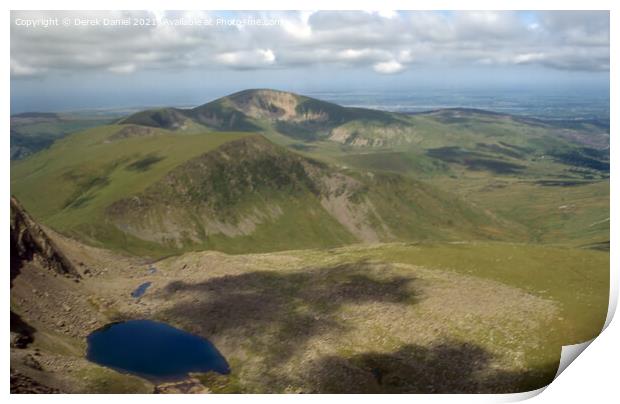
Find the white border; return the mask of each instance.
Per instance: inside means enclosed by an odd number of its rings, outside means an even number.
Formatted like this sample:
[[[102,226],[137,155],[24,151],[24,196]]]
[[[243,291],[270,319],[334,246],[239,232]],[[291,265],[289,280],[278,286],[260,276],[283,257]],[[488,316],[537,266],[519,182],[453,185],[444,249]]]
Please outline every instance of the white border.
[[[618,84],[614,77],[618,77],[617,58],[617,43],[612,38],[618,38],[618,2],[600,0],[578,1],[545,0],[505,1],[471,0],[466,2],[453,0],[427,1],[384,0],[380,2],[368,0],[349,1],[341,0],[319,0],[302,2],[297,0],[229,1],[220,0],[200,2],[186,0],[166,1],[122,1],[116,0],[83,2],[62,0],[51,3],[43,1],[11,1],[5,1],[3,36],[2,45],[6,60],[1,67],[5,83],[2,100],[4,129],[1,154],[9,156],[10,96],[9,90],[10,84],[10,23],[9,10],[52,10],[75,9],[112,10],[116,9],[135,10],[195,9],[234,10],[296,10],[319,9],[344,10],[375,9],[460,10],[464,9],[483,10],[611,10],[611,115],[611,132],[615,132],[616,124],[614,117],[618,116]],[[595,339],[583,355],[541,394],[535,397],[531,402],[609,402],[617,398],[618,342],[620,338],[620,328],[617,321],[611,323],[618,298],[618,270],[620,266],[616,245],[617,225],[616,220],[618,208],[613,205],[619,199],[615,165],[618,160],[618,151],[612,146],[611,205],[611,284],[610,307],[605,330],[601,336]],[[224,403],[250,400],[254,403],[272,403],[293,400],[304,402],[318,400],[332,402],[343,399],[369,403],[378,399],[388,399],[383,396],[336,396],[328,395],[300,396],[262,395],[232,396],[216,395],[207,397],[201,396],[117,396],[89,395],[37,396],[13,395],[9,399],[14,402],[30,402],[42,400],[59,403],[88,401],[100,404],[108,400],[131,400],[138,403],[150,403],[156,401],[182,400],[196,402],[206,400]],[[476,396],[448,395],[435,396],[407,395],[389,396],[390,400],[401,402],[504,402],[525,399],[546,389],[534,393],[515,395],[480,395]],[[5,276],[8,276],[9,217],[7,208],[1,220],[5,230],[1,235],[1,245],[3,249]],[[6,159],[5,170],[1,175],[3,199],[8,206],[10,190],[10,160]],[[6,395],[9,390],[9,353],[7,347],[2,351],[5,373],[3,380]],[[9,311],[5,309],[2,313],[2,324],[9,325]],[[5,281],[4,302],[9,301],[9,285]],[[10,334],[5,327],[5,338]],[[5,347],[9,345],[5,339]]]

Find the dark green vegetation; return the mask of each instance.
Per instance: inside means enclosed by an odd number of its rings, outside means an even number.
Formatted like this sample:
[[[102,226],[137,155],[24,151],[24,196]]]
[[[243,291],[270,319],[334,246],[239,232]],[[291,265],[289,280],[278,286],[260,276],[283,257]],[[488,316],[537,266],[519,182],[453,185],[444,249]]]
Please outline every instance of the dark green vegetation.
[[[61,138],[70,133],[77,132],[88,128],[105,124],[114,120],[114,117],[95,116],[80,114],[71,115],[67,114],[43,113],[23,113],[11,116],[10,145],[11,143],[11,160],[19,160],[48,147],[56,140]]]

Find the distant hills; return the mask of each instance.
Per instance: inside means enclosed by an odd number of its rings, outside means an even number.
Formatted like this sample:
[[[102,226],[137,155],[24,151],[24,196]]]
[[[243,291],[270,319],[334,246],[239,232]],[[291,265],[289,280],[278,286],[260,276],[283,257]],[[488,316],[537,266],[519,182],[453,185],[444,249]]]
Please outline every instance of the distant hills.
[[[191,109],[167,108],[138,112],[107,125],[100,125],[59,139],[48,148],[12,165],[11,191],[37,219],[56,230],[88,242],[134,253],[160,256],[188,250],[214,249],[229,252],[254,252],[394,241],[485,239],[514,240],[545,239],[547,233],[533,230],[534,215],[548,211],[556,240],[583,239],[580,231],[553,214],[562,203],[550,189],[558,186],[591,185],[603,192],[598,184],[608,179],[609,165],[608,134],[595,124],[574,128],[474,109],[451,109],[408,115],[339,105],[291,93],[262,89],[239,92]],[[520,213],[511,207],[515,198],[504,191],[511,182],[527,188],[530,195],[541,195],[542,206],[533,213]],[[589,203],[574,213],[585,221],[605,223],[604,206]],[[604,243],[609,238],[598,224],[583,242]],[[52,116],[33,114],[14,119],[58,119]],[[578,188],[565,189],[566,196]]]
[[[82,130],[91,127],[109,123],[112,119],[99,116],[62,114],[41,112],[27,112],[18,114],[12,115],[10,121],[11,126],[10,131],[10,146],[11,160],[19,160],[48,147],[56,140],[61,138],[70,133]]]
[[[265,89],[257,89],[238,92],[191,109],[166,108],[139,112],[121,120],[119,124],[135,124],[173,130],[261,131],[274,132],[295,140],[308,142],[326,140],[342,144],[363,147],[387,147],[405,145],[429,146],[449,142],[451,146],[471,144],[471,137],[480,140],[480,135],[495,136],[499,134],[518,144],[540,141],[552,131],[557,139],[568,138],[595,147],[604,147],[609,138],[605,134],[605,129],[592,122],[584,122],[578,126],[575,122],[560,121],[555,122],[519,117],[482,110],[462,108],[443,109],[410,115],[362,108],[345,107],[332,103],[288,92]],[[563,146],[561,141],[548,146]],[[583,136],[584,132],[594,136]],[[472,134],[472,130],[482,132]],[[553,138],[544,141],[553,142]]]

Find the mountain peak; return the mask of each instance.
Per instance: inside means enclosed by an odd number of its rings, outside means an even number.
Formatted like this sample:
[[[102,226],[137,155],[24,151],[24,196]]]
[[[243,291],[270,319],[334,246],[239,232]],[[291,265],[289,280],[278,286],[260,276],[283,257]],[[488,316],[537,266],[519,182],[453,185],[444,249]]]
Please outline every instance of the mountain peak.
[[[236,109],[253,118],[258,119],[290,119],[298,114],[297,107],[304,98],[293,93],[269,89],[249,89],[232,94],[224,98],[224,100],[230,102]]]
[[[252,89],[247,89],[243,90],[230,94],[223,98],[230,98],[249,97],[247,96],[256,97],[260,97],[264,96],[269,97],[269,96],[286,95],[296,97],[302,97],[301,95],[291,92],[282,90],[267,88],[256,88]]]

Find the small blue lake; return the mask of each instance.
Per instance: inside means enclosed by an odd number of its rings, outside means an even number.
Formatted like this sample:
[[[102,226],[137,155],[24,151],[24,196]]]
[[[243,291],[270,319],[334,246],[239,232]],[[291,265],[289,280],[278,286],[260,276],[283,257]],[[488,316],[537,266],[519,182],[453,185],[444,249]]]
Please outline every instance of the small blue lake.
[[[132,320],[124,322],[113,323],[93,332],[88,337],[87,359],[98,364],[121,371],[125,371],[148,379],[158,381],[183,379],[191,372],[205,372],[212,371],[227,375],[230,371],[228,363],[215,346],[206,339],[186,332],[163,323],[149,320]]]
[[[131,294],[132,297],[137,298],[141,297],[151,285],[153,283],[149,282],[145,282],[137,287]]]

